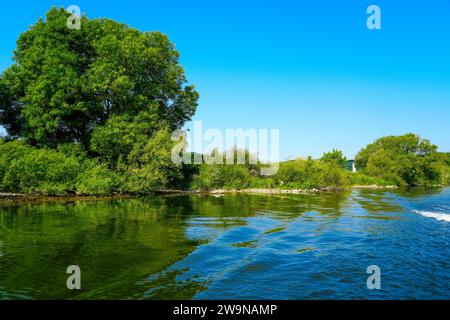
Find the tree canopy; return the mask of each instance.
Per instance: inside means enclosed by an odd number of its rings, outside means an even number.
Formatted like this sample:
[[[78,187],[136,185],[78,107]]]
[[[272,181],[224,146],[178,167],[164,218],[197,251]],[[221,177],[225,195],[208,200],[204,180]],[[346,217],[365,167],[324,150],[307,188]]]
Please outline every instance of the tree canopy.
[[[89,19],[83,15],[81,19],[81,29],[69,29],[66,24],[70,14],[63,9],[52,8],[47,14],[45,20],[40,19],[19,37],[14,55],[14,64],[0,76],[0,122],[11,137],[21,137],[32,145],[54,147],[61,143],[80,143],[88,149],[94,134],[93,150],[103,154],[105,149],[100,145],[98,136],[105,141],[110,140],[121,150],[120,138],[125,134],[127,142],[133,136],[150,136],[159,129],[162,123],[171,129],[180,128],[195,112],[199,95],[187,81],[182,67],[179,63],[179,54],[166,35],[159,32],[142,32],[109,19]]]
[[[389,179],[398,184],[418,185],[429,184],[440,184],[442,171],[441,167],[445,165],[442,157],[437,151],[437,146],[430,143],[430,141],[422,138],[414,134],[406,134],[401,136],[389,136],[378,139],[373,143],[368,145],[358,153],[355,159],[357,167],[370,176],[385,178]]]
[[[347,158],[346,158],[341,150],[334,149],[330,152],[327,152],[323,154],[322,161],[323,161],[327,163],[333,163],[338,166],[342,168],[346,168],[347,166]]]

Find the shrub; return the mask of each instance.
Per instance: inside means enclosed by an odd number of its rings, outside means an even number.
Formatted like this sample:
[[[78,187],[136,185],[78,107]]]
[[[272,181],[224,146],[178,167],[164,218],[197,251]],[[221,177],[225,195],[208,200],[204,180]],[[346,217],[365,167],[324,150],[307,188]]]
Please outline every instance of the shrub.
[[[157,190],[166,188],[174,184],[174,182],[182,178],[182,166],[174,163],[171,157],[171,153],[174,143],[171,139],[170,131],[166,126],[155,133],[153,137],[143,144],[139,143],[135,144],[127,159],[128,166],[120,164],[120,167],[123,167],[123,174],[126,176],[125,191],[135,193],[146,193]]]
[[[121,185],[121,180],[119,176],[113,171],[108,168],[107,164],[103,163],[99,163],[96,161],[91,160],[86,163],[82,172],[78,175],[77,180],[76,188],[78,194],[83,195],[109,195],[119,190]]]
[[[298,159],[281,163],[278,173],[274,176],[274,180],[278,182],[279,186],[283,188],[299,188],[303,189],[322,188],[332,186],[342,186],[348,183],[345,170],[338,164],[332,161],[328,162],[320,161],[309,158],[306,160],[302,159]]]
[[[200,167],[198,175],[194,176],[192,187],[194,189],[198,189],[207,190],[224,188],[227,189],[243,189],[249,187],[251,182],[251,177],[249,169],[243,165],[227,164],[204,164]]]
[[[348,178],[350,182],[351,185],[375,185],[379,186],[396,185],[400,182],[398,181],[390,181],[385,179],[369,176],[361,172],[357,172],[355,173],[350,173],[348,174]]]
[[[8,162],[9,164],[5,171],[3,178],[2,185],[5,189],[12,191],[25,192],[37,192],[52,195],[61,195],[70,192],[75,192],[75,183],[77,175],[80,170],[80,165],[78,159],[71,156],[67,156],[62,153],[55,150],[45,149],[39,149],[28,147],[25,154],[21,146],[18,145],[17,140],[6,144],[16,147],[13,152],[16,158],[7,160],[9,156],[3,157],[3,162]]]
[[[5,142],[4,140],[0,140],[0,188],[7,190],[11,190],[4,182],[4,178],[9,169],[11,163],[14,159],[18,159],[27,154],[32,148],[22,141],[16,140],[9,142]]]

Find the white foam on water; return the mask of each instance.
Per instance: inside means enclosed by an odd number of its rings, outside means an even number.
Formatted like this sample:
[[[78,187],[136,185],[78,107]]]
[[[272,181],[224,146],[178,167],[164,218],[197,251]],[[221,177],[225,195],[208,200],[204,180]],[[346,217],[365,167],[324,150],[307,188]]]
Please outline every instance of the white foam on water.
[[[413,212],[421,215],[425,217],[437,219],[437,220],[442,221],[450,222],[450,214],[441,213],[425,211],[417,210],[413,210]]]

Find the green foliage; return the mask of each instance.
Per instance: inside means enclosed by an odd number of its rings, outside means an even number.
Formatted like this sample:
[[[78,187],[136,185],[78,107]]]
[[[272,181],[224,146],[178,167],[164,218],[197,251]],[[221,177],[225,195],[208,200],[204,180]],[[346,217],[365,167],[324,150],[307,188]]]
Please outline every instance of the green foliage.
[[[126,158],[132,150],[135,145],[141,146],[146,140],[150,138],[159,125],[157,115],[146,112],[140,112],[135,118],[128,115],[113,116],[106,121],[105,125],[96,127],[93,133],[90,146],[91,150],[96,154],[104,161],[108,163],[113,167],[117,164],[119,157]]]
[[[347,159],[344,155],[342,151],[335,149],[334,149],[330,152],[326,152],[321,159],[323,162],[328,163],[334,164],[344,169],[347,168]]]
[[[227,165],[215,164],[205,164],[201,165],[199,174],[195,176],[192,188],[206,190],[225,188],[226,189],[265,188],[297,188],[302,189],[323,188],[333,186],[345,186],[348,182],[348,178],[344,169],[333,162],[327,162],[309,159],[299,159],[280,163],[278,172],[274,175],[269,177],[260,176],[259,171],[248,165],[225,164]]]
[[[0,141],[0,189],[6,191],[29,193],[38,193],[50,195],[65,195],[69,193],[96,195],[106,195],[118,190],[120,186],[120,178],[108,168],[107,164],[101,164],[94,160],[89,160],[80,145],[69,144],[61,145],[56,149],[49,149],[45,148],[39,149],[28,145],[24,142],[19,140],[8,142]]]
[[[450,166],[442,166],[441,168],[441,172],[442,176],[441,179],[443,184],[447,186],[450,186]]]
[[[443,183],[443,175],[446,166],[438,155],[436,146],[414,134],[407,134],[402,136],[391,136],[380,138],[359,152],[355,158],[357,167],[361,169],[364,174],[392,182],[398,185],[433,185]]]
[[[281,163],[278,173],[274,177],[275,181],[277,181],[282,188],[300,188],[304,189],[321,188],[332,186],[342,186],[347,183],[346,179],[345,170],[334,161],[328,162],[321,160],[313,160],[309,157],[307,160],[299,159],[288,161]]]
[[[355,160],[360,172],[352,174],[346,171],[347,160],[341,151],[335,149],[323,155],[320,160],[300,159],[279,163],[279,170],[274,176],[266,177],[260,175],[262,164],[246,150],[230,150],[234,155],[213,152],[217,159],[232,159],[234,164],[177,165],[172,160],[172,151],[176,142],[171,140],[171,132],[182,127],[194,114],[199,96],[188,82],[179,63],[179,54],[166,36],[159,32],[142,32],[111,20],[82,18],[80,30],[67,28],[66,23],[70,14],[63,9],[53,8],[18,39],[14,57],[15,63],[0,76],[0,124],[8,131],[8,136],[0,140],[0,191],[36,192],[54,195],[73,193],[91,195],[106,195],[119,192],[141,194],[169,188],[214,189],[241,189],[250,187],[311,189],[352,184],[374,184],[421,185],[450,184],[450,154],[438,153],[436,146],[414,134],[385,137],[377,140],[359,152]]]
[[[11,136],[24,138],[33,145],[56,147],[58,144],[78,142],[89,148],[92,133],[97,127],[106,125],[105,131],[98,129],[93,144],[95,150],[105,157],[117,159],[118,155],[110,152],[121,152],[125,142],[137,133],[129,122],[152,119],[145,126],[152,126],[162,120],[166,121],[171,129],[180,128],[194,113],[197,107],[198,93],[187,83],[183,69],[178,62],[179,54],[166,36],[158,32],[142,32],[111,20],[82,18],[81,29],[68,29],[66,24],[69,13],[62,9],[53,8],[47,14],[45,20],[40,20],[18,38],[14,59],[15,63],[0,76],[0,122]],[[115,147],[107,154],[101,140],[110,135]],[[124,129],[126,134],[124,141],[117,141],[116,131]],[[137,128],[140,134],[150,134],[148,128]]]
[[[349,173],[348,176],[349,181],[351,185],[358,186],[369,186],[373,185],[380,186],[387,186],[396,185],[398,181],[392,180],[388,180],[375,177],[371,176],[369,176],[360,172],[357,172],[353,173]]]
[[[22,141],[17,140],[9,142],[5,142],[4,140],[0,140],[0,185],[2,188],[6,188],[3,182],[4,177],[8,171],[12,161],[15,159],[19,159],[28,153],[30,149],[30,147]]]
[[[102,195],[117,192],[145,193],[175,185],[181,185],[187,168],[173,164],[171,157],[172,142],[170,132],[181,127],[194,113],[197,106],[198,94],[185,78],[184,71],[178,62],[179,54],[166,35],[159,32],[142,32],[111,20],[82,18],[80,30],[67,28],[66,22],[70,15],[66,10],[53,8],[47,14],[45,20],[40,19],[18,39],[14,57],[15,63],[0,76],[0,124],[7,130],[10,143],[0,139],[0,190],[54,194],[72,193]]]
[[[82,163],[86,162],[89,158],[89,157],[83,146],[80,144],[71,144],[67,143],[65,144],[61,144],[57,146],[56,150],[65,155],[65,156],[72,157],[76,158],[80,163]]]
[[[193,189],[209,190],[216,189],[243,189],[249,187],[251,182],[251,178],[250,171],[244,165],[230,164],[204,164],[200,166],[199,174],[195,176],[192,186]]]
[[[80,172],[80,164],[77,158],[71,156],[67,156],[57,150],[43,149],[38,149],[27,146],[22,142],[17,141],[7,143],[3,143],[0,148],[0,164],[2,175],[1,185],[3,189],[17,192],[37,192],[47,194],[58,195],[75,191],[75,183],[78,172]]]
[[[95,161],[89,161],[83,166],[83,170],[79,174],[77,178],[77,182],[76,187],[77,193],[81,195],[109,195],[119,190],[121,185],[121,179],[116,173],[109,169],[105,163],[98,163]]]
[[[145,193],[166,188],[174,184],[174,181],[182,179],[181,166],[174,163],[171,158],[171,153],[174,143],[171,139],[170,131],[168,127],[163,127],[155,133],[153,137],[144,143],[136,143],[128,156],[127,162],[128,164],[124,173],[127,179],[125,190],[129,192],[138,193]],[[126,165],[121,165],[123,171]]]
[[[437,155],[438,159],[438,167],[441,173],[441,180],[444,185],[450,186],[450,153],[441,153]]]

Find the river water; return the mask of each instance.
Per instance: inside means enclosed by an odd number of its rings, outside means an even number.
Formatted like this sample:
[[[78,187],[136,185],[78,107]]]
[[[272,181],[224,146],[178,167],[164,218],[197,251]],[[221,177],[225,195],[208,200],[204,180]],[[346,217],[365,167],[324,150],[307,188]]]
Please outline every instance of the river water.
[[[105,201],[58,202],[0,207],[0,299],[450,299],[450,189],[412,189],[391,191],[356,189],[337,194],[297,195],[203,195],[134,198]],[[81,269],[81,290],[68,290],[66,268],[75,264]],[[373,265],[379,266],[381,288],[370,290],[367,286],[367,268]]]

